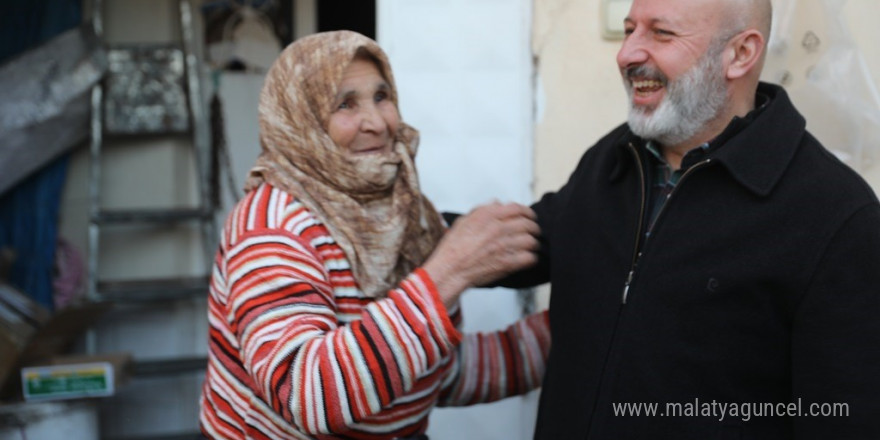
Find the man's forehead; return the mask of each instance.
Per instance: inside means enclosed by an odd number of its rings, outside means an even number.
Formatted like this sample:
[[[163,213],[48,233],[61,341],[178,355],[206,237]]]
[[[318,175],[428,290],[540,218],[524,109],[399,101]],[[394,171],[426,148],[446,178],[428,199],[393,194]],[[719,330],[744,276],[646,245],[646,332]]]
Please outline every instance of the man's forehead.
[[[632,20],[643,20],[673,24],[677,23],[697,20],[702,21],[715,16],[719,12],[723,10],[729,0],[634,0],[628,18]]]

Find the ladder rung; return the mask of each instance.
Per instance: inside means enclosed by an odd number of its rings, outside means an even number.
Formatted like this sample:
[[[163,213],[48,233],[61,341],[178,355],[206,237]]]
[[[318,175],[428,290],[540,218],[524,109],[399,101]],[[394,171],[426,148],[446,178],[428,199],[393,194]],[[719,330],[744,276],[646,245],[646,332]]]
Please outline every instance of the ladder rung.
[[[202,433],[194,432],[190,433],[162,434],[152,435],[140,435],[132,437],[113,437],[112,440],[203,440],[206,438],[200,434]]]
[[[129,132],[117,131],[119,132],[107,131],[103,132],[103,138],[105,142],[110,141],[122,142],[123,141],[141,141],[157,139],[190,139],[192,135],[192,129],[188,128],[184,130],[147,131],[137,132],[133,131]]]
[[[207,366],[207,357],[203,356],[199,357],[191,357],[144,361],[137,361],[133,362],[130,372],[134,377],[157,376],[161,376],[203,371]]]
[[[156,224],[171,223],[198,220],[211,220],[211,213],[207,210],[200,208],[179,208],[177,209],[146,209],[116,210],[101,210],[93,219],[93,223],[104,224],[137,223],[149,223]]]
[[[208,294],[208,277],[187,277],[160,279],[121,281],[106,281],[97,283],[97,292],[98,300],[103,302],[126,303],[162,302],[186,299],[201,298],[206,298]]]

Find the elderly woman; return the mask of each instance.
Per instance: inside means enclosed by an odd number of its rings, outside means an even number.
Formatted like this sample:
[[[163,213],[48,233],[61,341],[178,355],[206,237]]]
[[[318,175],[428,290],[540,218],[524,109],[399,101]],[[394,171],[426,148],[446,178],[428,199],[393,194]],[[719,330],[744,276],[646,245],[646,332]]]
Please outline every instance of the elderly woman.
[[[210,356],[201,402],[201,431],[211,438],[321,439],[326,438],[375,439],[424,438],[430,410],[436,405],[465,405],[499,399],[539,387],[550,342],[546,314],[533,315],[496,334],[461,335],[457,298],[465,288],[486,283],[534,263],[537,229],[530,209],[514,204],[491,204],[472,211],[446,232],[440,216],[420,192],[414,162],[418,133],[400,120],[395,84],[386,56],[373,40],[352,32],[342,31],[306,36],[285,49],[267,75],[259,104],[261,153],[249,177],[246,197],[230,212],[215,261],[209,301]]]

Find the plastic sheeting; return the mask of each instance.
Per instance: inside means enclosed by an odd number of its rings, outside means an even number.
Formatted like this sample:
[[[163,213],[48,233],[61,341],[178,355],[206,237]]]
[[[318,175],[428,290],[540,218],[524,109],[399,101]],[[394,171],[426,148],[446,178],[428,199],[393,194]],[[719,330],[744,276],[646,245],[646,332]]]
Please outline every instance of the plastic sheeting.
[[[89,131],[91,87],[99,81],[107,67],[106,55],[97,38],[87,25],[66,32],[0,67],[0,194],[4,193],[15,184],[42,166],[87,138]]]
[[[850,35],[842,15],[846,0],[774,0],[775,15],[763,79],[784,86],[795,104],[807,120],[807,127],[822,143],[847,164],[861,172],[869,168],[876,159],[880,145],[880,96],[861,53]]]

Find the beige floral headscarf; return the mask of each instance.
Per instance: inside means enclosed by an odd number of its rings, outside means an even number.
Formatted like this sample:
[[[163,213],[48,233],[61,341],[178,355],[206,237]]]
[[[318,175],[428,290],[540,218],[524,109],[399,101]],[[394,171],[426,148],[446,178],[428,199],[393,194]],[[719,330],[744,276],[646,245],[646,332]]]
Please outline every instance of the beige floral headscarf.
[[[337,31],[316,34],[297,40],[284,50],[269,71],[260,97],[259,112],[261,152],[244,188],[249,191],[265,181],[292,194],[308,207],[315,216],[325,224],[350,261],[355,279],[364,294],[370,297],[384,297],[391,288],[426,259],[442,235],[443,225],[433,205],[420,193],[414,162],[418,141],[418,132],[401,121],[392,153],[353,157],[346,155],[344,150],[331,140],[326,128],[344,71],[355,55],[366,54],[374,60],[390,87],[390,98],[397,108],[396,88],[387,57],[375,41],[352,31]]]

